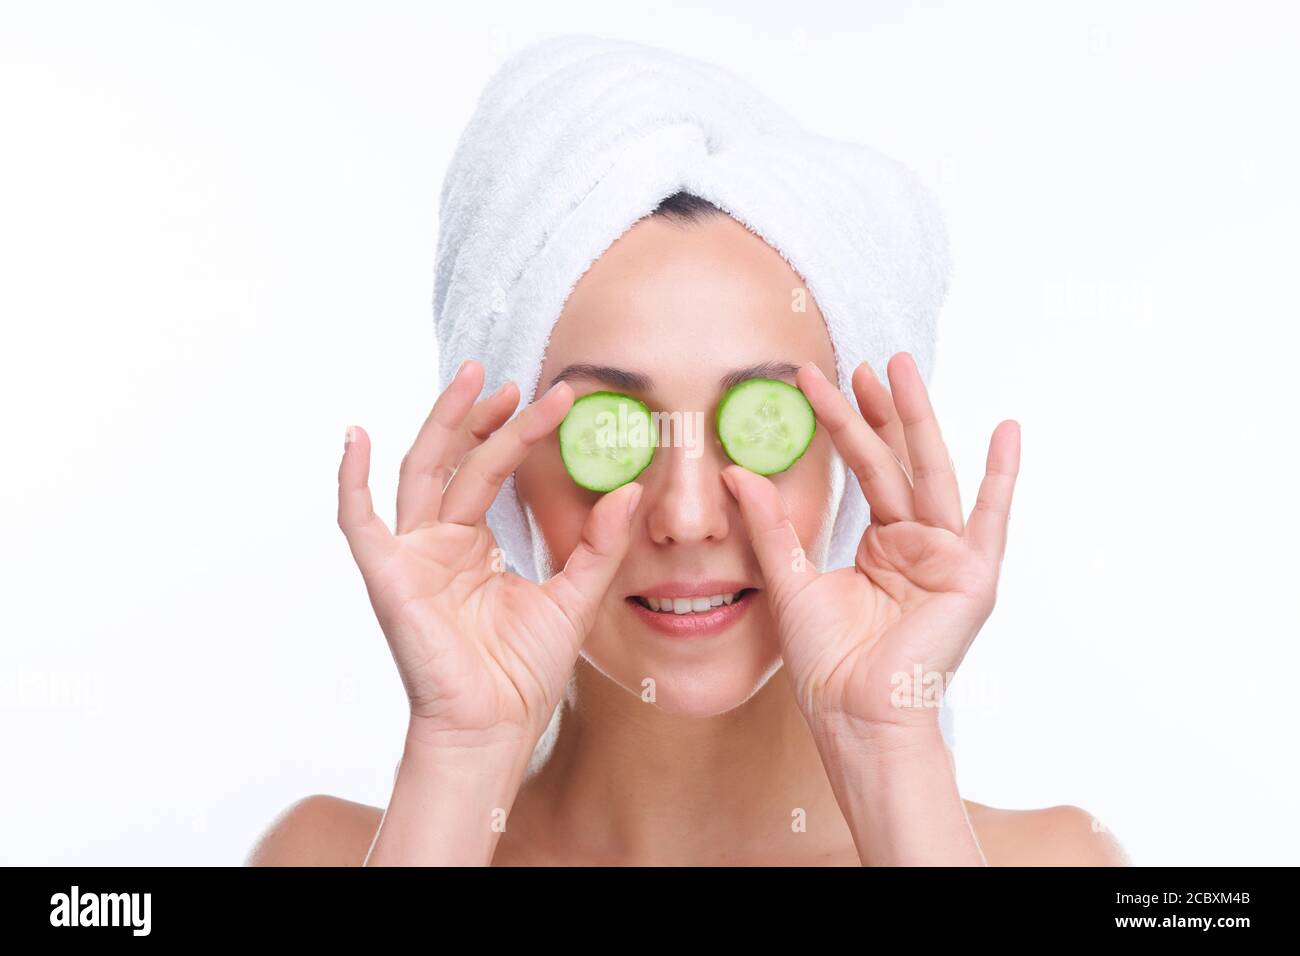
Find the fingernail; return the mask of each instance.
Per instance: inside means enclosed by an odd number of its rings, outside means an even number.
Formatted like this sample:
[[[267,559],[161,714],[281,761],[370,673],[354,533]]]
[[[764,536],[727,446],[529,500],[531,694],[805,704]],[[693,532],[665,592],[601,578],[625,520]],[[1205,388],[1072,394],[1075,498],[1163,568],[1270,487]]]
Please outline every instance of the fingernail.
[[[357,434],[356,426],[348,426],[345,433],[345,448],[351,444],[356,440]]]
[[[643,492],[644,486],[637,484],[634,491],[630,493],[627,510],[627,517],[630,521],[637,508]]]

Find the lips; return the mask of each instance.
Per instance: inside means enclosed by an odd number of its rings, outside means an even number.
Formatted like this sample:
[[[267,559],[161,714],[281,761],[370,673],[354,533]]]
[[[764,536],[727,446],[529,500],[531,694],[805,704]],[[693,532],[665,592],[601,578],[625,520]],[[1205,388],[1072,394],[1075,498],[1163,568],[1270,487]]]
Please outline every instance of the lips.
[[[745,615],[758,590],[736,581],[706,581],[692,583],[682,582],[667,582],[647,589],[645,593],[628,596],[626,602],[634,613],[653,630],[670,637],[700,637],[720,633]]]

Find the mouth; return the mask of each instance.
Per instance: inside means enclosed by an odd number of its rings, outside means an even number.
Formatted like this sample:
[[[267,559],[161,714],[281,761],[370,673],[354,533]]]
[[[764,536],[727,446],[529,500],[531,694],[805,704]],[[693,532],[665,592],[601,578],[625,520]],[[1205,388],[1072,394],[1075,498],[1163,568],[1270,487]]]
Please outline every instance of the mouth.
[[[758,588],[711,585],[703,588],[675,588],[668,586],[657,588],[655,594],[629,596],[625,599],[632,612],[652,629],[666,636],[680,638],[708,636],[719,633],[736,623],[746,612],[758,593]],[[697,593],[680,593],[687,590]]]
[[[719,606],[729,606],[755,591],[755,588],[743,588],[737,591],[725,592],[707,596],[681,597],[663,597],[632,595],[629,599],[636,602],[651,612],[682,616],[692,614],[706,613]]]

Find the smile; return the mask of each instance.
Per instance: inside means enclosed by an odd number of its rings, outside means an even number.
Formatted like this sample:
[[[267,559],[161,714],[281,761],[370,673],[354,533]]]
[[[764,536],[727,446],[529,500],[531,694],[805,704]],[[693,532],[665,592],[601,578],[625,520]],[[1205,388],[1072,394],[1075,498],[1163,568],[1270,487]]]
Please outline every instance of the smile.
[[[726,591],[721,590],[707,595],[678,596],[665,593],[658,595],[632,595],[625,599],[627,606],[648,628],[670,638],[701,638],[721,633],[742,618],[754,602],[758,589],[742,588],[738,590]]]
[[[707,596],[685,597],[643,597],[635,594],[632,599],[654,612],[682,615],[707,612],[716,607],[733,604],[737,599],[753,589],[747,589]]]

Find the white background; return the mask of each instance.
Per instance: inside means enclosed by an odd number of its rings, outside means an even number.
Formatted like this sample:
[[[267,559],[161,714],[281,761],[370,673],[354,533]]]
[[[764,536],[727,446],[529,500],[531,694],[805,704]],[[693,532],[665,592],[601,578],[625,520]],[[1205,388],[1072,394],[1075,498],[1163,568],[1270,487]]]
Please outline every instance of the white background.
[[[1079,804],[1112,829],[1140,864],[1300,863],[1292,676],[1297,672],[1296,348],[1300,21],[1285,3],[1054,4],[600,3],[6,3],[0,10],[0,385],[3,401],[0,610],[0,861],[45,864],[239,864],[263,827],[292,800],[320,791],[383,806],[403,736],[405,698],[334,519],[336,470],[346,424],[363,423],[374,437],[376,500],[391,503],[398,461],[435,396],[432,278],[440,179],[481,86],[508,52],[554,32],[587,32],[666,46],[734,68],[820,133],[867,142],[914,165],[948,213],[956,269],[932,393],[970,507],[992,427],[1009,416],[1023,423],[1023,459],[999,604],[953,686],[960,779],[967,798],[1008,808]]]

